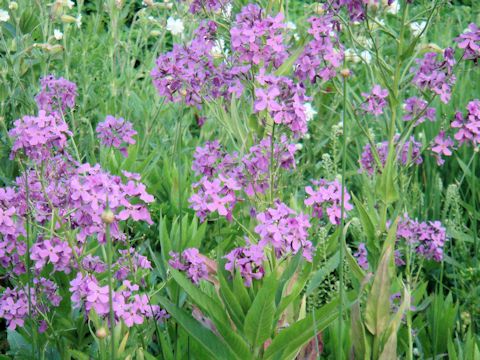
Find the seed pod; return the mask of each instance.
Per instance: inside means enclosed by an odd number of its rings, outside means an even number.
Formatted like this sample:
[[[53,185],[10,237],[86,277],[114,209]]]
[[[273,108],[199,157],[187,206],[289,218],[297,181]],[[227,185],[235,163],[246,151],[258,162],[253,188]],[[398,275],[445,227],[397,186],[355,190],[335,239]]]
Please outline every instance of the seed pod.
[[[101,218],[104,223],[108,225],[113,223],[115,220],[115,216],[113,212],[109,209],[105,209],[101,215]]]
[[[105,328],[103,327],[99,327],[101,328],[97,329],[96,334],[97,337],[102,340],[103,339],[107,336],[107,332]]]

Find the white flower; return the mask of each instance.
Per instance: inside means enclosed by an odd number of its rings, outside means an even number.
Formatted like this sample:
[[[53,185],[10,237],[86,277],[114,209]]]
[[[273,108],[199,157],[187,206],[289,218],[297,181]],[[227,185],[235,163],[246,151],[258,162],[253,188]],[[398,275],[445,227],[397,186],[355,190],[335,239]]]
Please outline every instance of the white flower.
[[[210,52],[213,57],[216,58],[222,57],[225,53],[226,56],[226,52],[224,48],[225,43],[224,39],[219,39],[214,41],[215,45],[212,48]]]
[[[55,2],[59,5],[67,7],[70,9],[72,9],[74,5],[75,5],[73,1],[69,0],[58,0]]]
[[[83,15],[79,14],[76,19],[75,23],[76,23],[77,28],[81,28],[82,22],[82,16]]]
[[[57,40],[61,40],[63,38],[63,34],[60,30],[56,29],[54,29],[54,38]]]
[[[183,33],[184,29],[184,25],[182,20],[180,19],[175,19],[171,17],[170,16],[167,20],[167,24],[166,29],[171,32],[172,35],[180,35]]]
[[[7,22],[10,18],[8,11],[6,11],[2,9],[0,9],[0,22]]]
[[[366,50],[360,53],[360,57],[368,64],[370,64],[372,59],[372,56],[370,52]]]
[[[412,32],[415,37],[419,36],[426,26],[426,22],[424,21],[420,22],[413,22],[410,24],[410,28]]]
[[[301,143],[297,143],[296,145],[295,143],[295,146],[298,151],[302,150],[303,146]]]
[[[304,103],[304,110],[306,117],[306,121],[309,121],[313,119],[317,113],[317,111],[312,107],[311,103]]]
[[[231,3],[229,3],[222,7],[222,13],[225,18],[230,18],[232,13],[232,8],[233,8]]]
[[[293,22],[290,21],[286,23],[286,28],[290,30],[296,30],[297,28],[296,24]]]
[[[398,0],[394,0],[389,6],[387,2],[387,13],[395,15],[398,14],[398,13],[400,9],[400,5]]]
[[[359,63],[361,60],[361,59],[356,53],[354,49],[348,48],[344,51],[345,60],[351,62],[355,63]]]

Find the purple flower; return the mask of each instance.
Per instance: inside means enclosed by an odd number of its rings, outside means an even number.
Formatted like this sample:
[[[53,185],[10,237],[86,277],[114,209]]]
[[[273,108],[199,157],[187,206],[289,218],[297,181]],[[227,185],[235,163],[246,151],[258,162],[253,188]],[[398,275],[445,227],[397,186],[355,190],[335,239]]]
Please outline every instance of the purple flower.
[[[39,110],[43,110],[47,113],[50,113],[58,111],[64,113],[67,108],[72,109],[75,105],[75,101],[77,94],[77,85],[61,77],[57,79],[52,75],[49,75],[41,79],[41,90],[35,99]]]
[[[192,0],[191,4],[190,5],[190,12],[194,14],[199,12],[203,10],[211,12],[217,12],[217,11],[222,9],[223,8],[228,4],[229,4],[229,0]]]
[[[67,242],[61,240],[57,237],[47,240],[39,241],[32,246],[30,258],[34,261],[36,271],[40,271],[49,263],[53,264],[53,271],[61,271],[67,274],[71,273],[71,268],[72,250]]]
[[[437,159],[437,164],[442,166],[445,160],[441,156],[452,156],[452,149],[454,145],[454,141],[449,137],[445,137],[445,131],[440,131],[434,140],[434,143],[431,149],[434,152]]]
[[[170,252],[171,259],[168,261],[171,267],[180,271],[186,272],[186,275],[193,283],[198,285],[200,280],[203,279],[208,280],[208,272],[206,263],[204,259],[196,248],[189,248],[184,250],[181,254],[173,252]]]
[[[311,186],[307,186],[305,190],[308,196],[304,202],[306,206],[312,207],[313,211],[313,216],[320,219],[323,218],[323,210],[325,207],[330,222],[334,225],[340,224],[341,216],[341,209],[342,187],[339,181],[335,180],[330,182],[323,179],[322,180],[312,182],[318,187],[315,191]],[[348,211],[352,210],[353,206],[349,202],[351,197],[346,189],[344,189],[344,205],[345,213],[344,211],[345,218],[348,214]]]
[[[96,131],[101,142],[105,146],[110,147],[114,147],[120,150],[123,155],[127,157],[128,155],[126,147],[129,144],[135,144],[135,140],[133,138],[137,133],[133,128],[133,124],[127,121],[122,118],[116,118],[111,115],[107,115],[106,119],[102,122],[97,125]]]
[[[480,30],[476,24],[472,23],[468,27],[469,31],[464,32],[464,33],[459,35],[455,40],[458,44],[458,48],[464,49],[464,53],[463,57],[466,59],[476,61],[480,58]]]
[[[436,109],[432,107],[427,107],[428,103],[424,100],[420,98],[416,97],[411,97],[406,99],[404,104],[404,108],[405,114],[403,118],[404,121],[410,121],[416,119],[415,126],[417,126],[422,123],[427,119],[433,123],[436,119]]]
[[[295,212],[283,203],[278,200],[273,208],[269,208],[265,211],[257,215],[257,219],[259,223],[255,228],[255,232],[259,235],[260,239],[258,245],[264,247],[270,245],[274,248],[276,256],[279,258],[289,254],[295,254],[302,250],[302,256],[311,263],[313,246],[311,242],[307,240],[308,236],[308,228],[311,227],[308,216],[301,213],[297,215]]]
[[[235,270],[240,272],[241,276],[244,280],[245,286],[250,287],[254,278],[258,280],[263,277],[264,273],[263,263],[266,259],[264,252],[264,247],[260,245],[249,244],[248,246],[236,248],[226,255],[225,257],[228,261],[225,265],[225,269],[233,274],[234,274]]]
[[[19,151],[23,151],[27,157],[37,162],[43,161],[52,156],[53,151],[61,151],[65,148],[67,141],[67,137],[72,135],[65,122],[54,115],[48,115],[44,110],[40,110],[38,116],[25,116],[19,119],[14,122],[14,128],[9,131],[9,135],[13,140],[12,152],[9,158],[13,159]]]
[[[433,52],[426,53],[423,59],[416,59],[417,67],[412,67],[410,71],[414,74],[413,82],[421,91],[429,90],[440,96],[441,101],[446,104],[450,101],[451,95],[451,89],[456,80],[455,76],[453,74],[453,67],[455,63],[453,48],[446,48],[443,53],[443,59],[438,59],[439,55]]]
[[[339,42],[337,33],[335,30],[335,23],[331,15],[327,15],[320,17],[313,17],[307,20],[312,25],[308,32],[313,36],[313,40],[307,43],[303,52],[298,59],[295,65],[295,75],[301,80],[308,80],[314,84],[319,77],[323,81],[327,81],[336,75],[336,68],[341,66],[343,59],[343,49]]]
[[[465,144],[470,144],[476,147],[480,142],[480,100],[476,99],[477,100],[470,101],[467,106],[467,113],[465,117],[461,112],[457,112],[455,116],[455,120],[451,124],[451,128],[458,129],[454,136],[455,140],[457,140],[460,145]]]
[[[361,93],[365,100],[361,106],[363,110],[367,112],[376,116],[383,114],[383,108],[387,105],[387,101],[385,100],[388,96],[388,92],[386,89],[382,89],[379,85],[374,85],[372,89],[371,93]]]
[[[354,257],[357,259],[358,265],[363,269],[368,271],[369,265],[367,257],[368,254],[365,243],[361,243],[358,245],[358,249],[356,253],[354,253]]]

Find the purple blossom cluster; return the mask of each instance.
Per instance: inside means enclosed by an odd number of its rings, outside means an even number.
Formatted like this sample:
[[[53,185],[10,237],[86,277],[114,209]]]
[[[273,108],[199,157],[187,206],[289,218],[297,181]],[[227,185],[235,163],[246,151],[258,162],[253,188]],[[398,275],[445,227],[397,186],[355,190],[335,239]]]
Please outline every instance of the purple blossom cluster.
[[[480,142],[480,100],[477,99],[469,102],[466,108],[467,112],[465,116],[460,112],[457,112],[455,116],[455,120],[451,123],[451,127],[456,130],[454,137],[459,143],[461,145],[466,144],[470,144],[476,147]]]
[[[339,12],[342,8],[346,9],[351,21],[357,22],[365,20],[366,12],[366,0],[332,0],[325,3],[326,10],[335,13]]]
[[[284,41],[284,34],[286,27],[283,14],[279,13],[275,16],[266,15],[264,10],[255,4],[248,4],[237,14],[236,19],[230,31],[232,50],[236,52],[237,60],[239,64],[253,64],[258,65],[262,64],[267,67],[271,65],[277,69],[288,58],[288,54],[286,45]]]
[[[443,250],[445,243],[447,240],[446,230],[443,226],[440,221],[436,221],[420,222],[416,220],[412,220],[406,213],[398,223],[397,234],[397,241],[402,240],[406,242],[406,244],[414,249],[416,253],[422,256],[426,259],[432,260],[439,262],[443,260]]]
[[[375,159],[371,144],[366,144],[362,153],[360,161],[360,167],[359,172],[366,172],[370,175],[372,175],[376,172],[380,172],[383,167],[385,166],[388,155],[388,141],[385,141],[376,145],[376,150],[381,167],[381,169]],[[403,146],[400,150],[398,142],[398,136],[396,136],[394,140],[396,144],[395,146],[397,155],[397,161],[402,165],[407,165],[411,162],[418,165],[424,161],[421,155],[422,144],[415,140],[413,136],[403,144]]]
[[[85,311],[85,317],[92,309],[105,318],[108,312],[108,287],[98,279],[106,279],[106,264],[95,254],[99,243],[105,243],[106,226],[108,222],[113,240],[123,240],[128,237],[122,232],[122,222],[130,220],[152,223],[147,205],[154,200],[141,181],[140,175],[124,171],[121,176],[112,175],[98,165],[82,164],[72,159],[67,150],[67,138],[71,134],[60,112],[65,110],[61,105],[73,107],[76,86],[66,86],[64,93],[60,82],[41,82],[45,89],[37,100],[51,105],[51,114],[41,109],[38,116],[26,116],[14,122],[14,127],[9,133],[13,140],[12,157],[22,150],[25,156],[22,160],[24,169],[12,187],[0,188],[0,262],[4,270],[6,280],[18,286],[14,288],[7,288],[0,297],[0,317],[5,318],[10,329],[24,325],[28,312],[28,297],[22,274],[29,270],[33,273],[31,294],[32,314],[40,323],[39,331],[47,330],[47,323],[41,319],[46,314],[56,314],[51,308],[59,306],[61,298],[58,294],[55,273],[59,272],[71,280],[72,300],[76,307]],[[152,269],[149,260],[131,248],[122,251],[123,241],[116,241],[114,245],[118,250],[113,265],[117,281],[122,284],[115,294],[115,317],[129,326],[142,323],[147,318],[163,319],[167,314],[156,305],[151,305],[147,295],[137,284],[131,284],[130,279],[142,278]],[[133,130],[123,125],[119,128],[108,120],[100,132],[113,146],[118,145],[112,137],[120,136],[122,141],[129,142]],[[30,249],[31,268],[27,270],[25,227],[27,217],[35,223],[35,239]],[[107,208],[112,212],[114,218],[107,221],[101,217]]]
[[[126,146],[135,144],[134,136],[138,133],[133,128],[132,123],[121,118],[116,118],[111,115],[107,115],[106,119],[98,124],[96,130],[98,137],[103,145],[109,147],[113,147],[119,149],[126,158],[128,155]]]
[[[235,248],[225,256],[227,262],[225,265],[225,269],[233,274],[236,270],[239,272],[244,281],[245,286],[250,287],[252,284],[253,279],[260,280],[264,275],[263,263],[266,259],[263,245],[248,244],[247,246]]]
[[[428,107],[428,103],[424,100],[420,98],[416,97],[411,97],[405,100],[404,107],[405,114],[403,118],[404,121],[409,121],[416,120],[414,126],[417,126],[424,122],[427,119],[432,122],[435,122],[436,118],[436,109],[432,107]]]
[[[468,27],[468,31],[464,32],[465,33],[459,35],[455,40],[458,44],[458,48],[464,49],[464,53],[463,58],[477,62],[480,57],[480,29],[476,24],[472,23]]]
[[[360,243],[358,246],[357,252],[354,253],[354,257],[356,258],[358,265],[363,269],[368,271],[369,265],[367,257],[368,253],[365,243]]]
[[[67,108],[72,109],[74,108],[77,94],[77,88],[76,84],[67,80],[62,77],[56,79],[53,75],[49,75],[41,79],[41,90],[35,99],[39,110],[43,110],[47,113],[57,112],[64,113]]]
[[[68,130],[68,126],[64,121],[54,114],[47,114],[44,110],[40,110],[38,116],[24,116],[14,122],[14,128],[9,131],[9,136],[13,139],[13,144],[10,158],[12,159],[21,151],[29,158],[35,161],[40,162],[49,158],[54,151],[62,151],[66,145],[68,136],[71,136],[71,132]]]
[[[304,202],[306,206],[312,207],[313,216],[322,219],[324,215],[324,210],[326,207],[326,212],[331,223],[331,224],[336,225],[340,224],[341,218],[342,184],[338,180],[330,181],[322,179],[321,180],[312,182],[317,187],[314,190],[311,186],[307,186],[305,190],[308,196]],[[344,189],[344,215],[347,216],[349,211],[353,209],[353,205],[349,202],[351,198],[350,195],[346,189]]]
[[[270,186],[269,180],[271,161],[271,138],[265,138],[258,144],[251,147],[248,153],[241,157],[236,153],[229,154],[222,150],[218,141],[207,142],[204,147],[196,147],[192,169],[198,175],[203,175],[199,181],[193,184],[194,194],[190,197],[189,202],[199,218],[204,221],[209,214],[216,212],[230,220],[235,205],[242,197],[242,191],[249,197],[265,193]],[[288,142],[287,136],[281,136],[280,141],[273,146],[273,160],[275,168],[288,169],[292,169],[295,165],[294,155],[296,151],[295,145]]]
[[[454,140],[449,137],[445,135],[445,131],[440,131],[438,135],[435,138],[431,149],[435,154],[437,160],[437,164],[441,166],[445,161],[442,156],[451,156],[454,145]]]
[[[372,114],[376,116],[383,114],[383,109],[387,104],[387,100],[385,100],[388,96],[388,90],[381,88],[378,84],[373,86],[371,93],[362,93],[362,95],[365,99],[361,106],[362,109],[366,112]]]
[[[167,313],[157,305],[151,304],[150,300],[146,294],[139,294],[139,286],[127,280],[124,280],[119,290],[113,292],[112,297],[113,310],[116,321],[123,321],[127,327],[131,327],[135,325],[139,325],[143,323],[145,319],[152,318],[156,320],[163,320],[168,317]],[[84,309],[87,314],[94,310],[97,315],[105,317],[109,314],[109,290],[108,285],[101,286],[96,278],[92,275],[84,275],[79,272],[76,277],[70,283],[70,290],[72,294],[72,301],[75,308]]]
[[[299,214],[280,201],[276,201],[275,206],[257,215],[257,219],[259,223],[255,228],[255,232],[258,234],[260,239],[258,245],[264,247],[270,245],[272,246],[277,257],[282,257],[289,254],[295,254],[301,251],[303,257],[311,263],[312,259],[313,244],[308,240],[308,230],[311,226],[308,216],[301,213]]]
[[[305,89],[303,85],[295,82],[286,77],[279,77],[272,75],[265,75],[264,69],[262,69],[256,79],[262,87],[255,88],[255,96],[254,111],[257,113],[266,109],[276,124],[282,124],[288,127],[292,131],[294,135],[299,136],[304,135],[307,131],[307,118],[304,105],[308,100],[305,94]]]
[[[450,101],[452,88],[456,80],[453,70],[455,64],[454,51],[452,48],[446,48],[443,53],[442,57],[439,59],[440,55],[434,52],[427,52],[422,59],[417,59],[416,61],[417,67],[412,67],[410,71],[414,74],[413,83],[422,91],[428,90],[440,96],[441,101],[446,104]]]
[[[190,12],[194,14],[203,11],[216,12],[220,10],[226,6],[229,2],[228,0],[192,0],[189,8]]]
[[[338,34],[336,30],[336,24],[331,15],[327,15],[320,17],[313,17],[308,20],[311,26],[308,32],[313,38],[305,47],[304,51],[300,56],[295,65],[295,74],[301,81],[308,80],[314,84],[319,77],[322,81],[326,81],[336,76],[336,68],[341,66],[343,59],[343,49],[339,41]]]
[[[181,254],[173,252],[169,254],[171,258],[169,261],[169,265],[173,268],[186,273],[186,275],[193,283],[198,285],[201,279],[208,280],[208,270],[206,262],[204,257],[199,252],[197,248],[186,248]]]

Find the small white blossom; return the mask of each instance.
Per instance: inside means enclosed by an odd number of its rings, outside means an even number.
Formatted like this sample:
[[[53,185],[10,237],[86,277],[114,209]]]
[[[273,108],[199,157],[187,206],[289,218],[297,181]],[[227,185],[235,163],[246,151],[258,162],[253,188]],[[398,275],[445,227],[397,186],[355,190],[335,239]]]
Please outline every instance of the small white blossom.
[[[313,119],[317,113],[317,111],[312,107],[311,103],[304,103],[304,110],[306,117],[306,121],[309,121]]]
[[[290,30],[296,30],[297,28],[296,24],[294,22],[290,21],[286,23],[286,28]]]
[[[398,0],[394,0],[389,6],[387,2],[387,9],[386,7],[387,13],[395,15],[400,11],[400,4]]]
[[[0,10],[0,22],[7,22],[10,18],[8,11],[1,9]]]
[[[424,21],[420,22],[413,22],[410,24],[410,28],[412,32],[415,37],[419,36],[426,26],[426,22]]]
[[[359,63],[361,60],[361,59],[357,54],[354,49],[348,48],[344,51],[345,60],[351,62],[355,63]]]
[[[167,24],[166,29],[171,32],[172,35],[181,35],[184,31],[184,25],[182,20],[180,19],[175,19],[171,17],[170,16],[167,20]]]
[[[360,57],[368,64],[370,64],[372,59],[372,56],[370,52],[366,50],[360,53]]]
[[[296,143],[298,144],[295,144],[296,149],[299,151],[303,149],[303,145],[300,143]]]
[[[63,34],[60,30],[56,29],[54,29],[54,37],[56,40],[60,40],[63,39]]]

